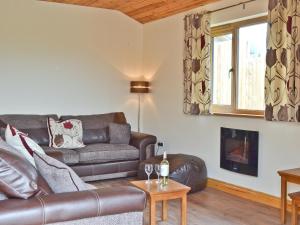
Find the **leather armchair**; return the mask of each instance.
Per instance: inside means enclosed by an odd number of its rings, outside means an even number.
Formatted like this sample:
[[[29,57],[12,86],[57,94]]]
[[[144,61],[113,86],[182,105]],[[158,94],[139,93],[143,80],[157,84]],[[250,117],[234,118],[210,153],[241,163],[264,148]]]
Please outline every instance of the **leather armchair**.
[[[11,225],[19,224],[26,225],[35,225],[50,224],[59,222],[70,221],[87,218],[112,215],[133,212],[141,212],[144,210],[146,201],[145,193],[137,188],[128,186],[129,187],[118,187],[111,189],[98,189],[89,191],[55,194],[33,197],[27,200],[11,199],[5,200],[0,202],[0,224]]]
[[[140,151],[140,160],[144,160],[154,156],[155,146],[157,139],[155,136],[147,134],[135,132],[132,132],[131,135],[130,143],[129,144],[139,149]]]

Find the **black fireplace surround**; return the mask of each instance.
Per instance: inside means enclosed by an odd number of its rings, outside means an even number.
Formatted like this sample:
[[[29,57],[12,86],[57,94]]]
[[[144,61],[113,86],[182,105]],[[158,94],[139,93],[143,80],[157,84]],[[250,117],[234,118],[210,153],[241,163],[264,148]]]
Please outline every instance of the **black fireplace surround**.
[[[258,147],[259,135],[257,131],[248,131],[244,130],[227,128],[221,127],[221,160],[220,164],[221,168],[229,170],[235,172],[247,175],[258,176]]]

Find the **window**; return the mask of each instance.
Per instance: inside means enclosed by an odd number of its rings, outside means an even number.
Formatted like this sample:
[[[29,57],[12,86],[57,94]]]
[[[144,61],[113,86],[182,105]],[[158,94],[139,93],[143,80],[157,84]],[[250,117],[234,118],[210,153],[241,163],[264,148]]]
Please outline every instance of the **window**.
[[[264,78],[266,65],[265,61],[266,55],[267,25],[265,17],[254,19],[226,25],[212,28],[213,44],[212,52],[213,96],[213,103],[212,112],[217,113],[244,114],[249,114],[262,115],[264,108]]]

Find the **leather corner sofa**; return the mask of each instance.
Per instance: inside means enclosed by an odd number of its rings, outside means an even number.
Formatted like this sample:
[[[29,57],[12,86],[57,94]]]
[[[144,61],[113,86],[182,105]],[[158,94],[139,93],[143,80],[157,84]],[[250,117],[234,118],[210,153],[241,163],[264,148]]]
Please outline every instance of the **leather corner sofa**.
[[[7,225],[97,225],[112,225],[116,224],[121,225],[143,225],[143,211],[145,208],[146,197],[144,192],[136,188],[128,186],[123,186],[125,187],[105,188],[88,191],[74,192],[55,194],[33,197],[27,200],[15,199],[11,199],[0,201],[0,224]]]
[[[102,225],[143,225],[143,212],[146,200],[144,192],[134,187],[128,186],[109,188],[96,189],[96,187],[87,188],[87,191],[81,191],[55,194],[44,179],[30,163],[25,158],[4,149],[0,149],[1,161],[0,159],[1,175],[1,191],[7,194],[8,199],[0,200],[0,224],[3,225]],[[16,175],[12,177],[12,171],[18,171]],[[27,170],[21,173],[20,169]]]
[[[124,113],[120,112],[115,113],[101,114],[94,115],[64,116],[59,117],[55,114],[43,115],[0,115],[0,136],[4,139],[4,132],[6,124],[10,124],[25,133],[42,147],[47,154],[63,162],[68,165],[85,181],[91,181],[116,178],[133,176],[137,175],[138,168],[140,161],[153,157],[155,145],[157,140],[155,136],[136,132],[132,132],[129,145],[123,144],[109,144],[109,138],[108,127],[109,123],[116,123],[123,124],[127,123]],[[83,129],[83,140],[86,147],[78,149],[56,149],[49,147],[49,137],[47,127],[47,118],[50,117],[56,120],[78,119],[82,121]]]

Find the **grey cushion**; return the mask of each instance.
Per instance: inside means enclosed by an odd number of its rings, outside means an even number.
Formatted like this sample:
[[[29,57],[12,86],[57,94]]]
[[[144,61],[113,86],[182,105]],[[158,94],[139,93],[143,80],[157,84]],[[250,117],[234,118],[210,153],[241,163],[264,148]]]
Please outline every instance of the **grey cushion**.
[[[4,130],[1,126],[3,127],[3,124],[9,124],[15,127],[19,130],[23,132],[28,134],[30,138],[34,140],[37,144],[42,145],[48,145],[49,143],[49,137],[47,129],[47,118],[50,117],[56,119],[54,120],[58,120],[58,116],[53,114],[45,115],[32,115],[13,114],[9,115],[0,115],[0,121],[2,121],[0,125],[0,133],[1,137],[4,138]]]
[[[109,129],[110,143],[113,144],[129,144],[130,139],[131,135],[131,128],[130,124],[124,124],[110,123],[109,125]]]
[[[87,186],[72,169],[63,163],[49,156],[35,152],[34,155],[35,162],[38,170],[54,192],[55,193],[59,193],[79,191],[89,190],[90,187]]]
[[[132,146],[124,144],[92,144],[80,149],[76,149],[76,150],[79,154],[79,162],[83,164],[94,163],[103,163],[108,162],[121,161],[134,160],[139,159],[139,150],[136,148]]]
[[[71,165],[79,163],[79,153],[77,151],[69,149],[58,149],[51,147],[45,146],[41,146],[46,153],[52,151],[61,151],[63,154],[63,162],[66,164]]]

